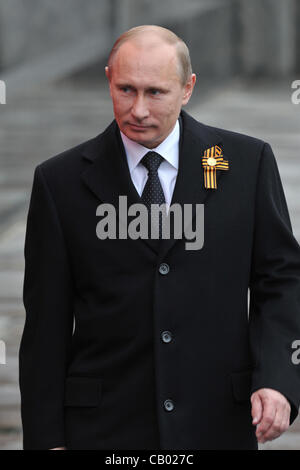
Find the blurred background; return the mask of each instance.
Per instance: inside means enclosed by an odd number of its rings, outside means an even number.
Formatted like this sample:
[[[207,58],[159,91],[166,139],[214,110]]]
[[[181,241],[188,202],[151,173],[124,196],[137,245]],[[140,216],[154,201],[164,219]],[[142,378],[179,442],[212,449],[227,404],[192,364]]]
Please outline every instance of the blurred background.
[[[185,40],[189,47],[194,71],[197,75],[196,89],[187,109],[196,119],[208,124],[255,136],[270,143],[276,156],[286,195],[295,236],[300,242],[300,205],[299,198],[300,170],[300,104],[292,103],[292,82],[300,77],[300,0],[292,0],[105,0],[0,0],[0,78],[7,87],[0,87],[0,337],[6,347],[6,364],[0,364],[0,449],[22,449],[22,442],[18,380],[18,351],[25,318],[22,296],[24,265],[23,251],[26,219],[34,169],[38,163],[100,133],[113,119],[112,108],[104,73],[108,53],[115,39],[124,31],[139,24],[155,24],[168,27]],[[281,438],[259,447],[263,449],[300,449],[300,426],[298,418],[291,428]]]

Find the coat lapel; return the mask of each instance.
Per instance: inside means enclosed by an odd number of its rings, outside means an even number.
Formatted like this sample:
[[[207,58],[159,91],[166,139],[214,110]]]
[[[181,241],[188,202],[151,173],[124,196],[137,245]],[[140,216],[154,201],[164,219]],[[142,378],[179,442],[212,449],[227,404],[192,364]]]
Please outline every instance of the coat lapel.
[[[181,126],[181,132],[179,158],[179,168],[171,204],[177,203],[183,208],[185,204],[192,204],[193,208],[192,215],[192,220],[187,223],[183,228],[184,232],[187,226],[193,223],[196,213],[196,204],[204,204],[207,198],[212,196],[215,190],[211,189],[206,189],[204,185],[204,171],[201,158],[204,153],[204,150],[213,146],[218,145],[222,146],[222,141],[219,135],[211,128],[200,123],[194,119],[182,109],[180,122]],[[178,239],[171,238],[162,240],[160,248],[160,255],[164,257]],[[217,184],[219,187],[222,171],[217,171]]]
[[[82,151],[83,157],[89,161],[90,165],[81,175],[82,181],[102,203],[112,204],[115,208],[118,219],[127,226],[126,214],[119,210],[119,196],[127,196],[127,207],[136,203],[143,203],[131,179],[124,147],[120,135],[117,124],[114,120],[104,132],[84,145]],[[181,131],[179,157],[179,168],[171,204],[178,203],[183,208],[185,204],[193,204],[193,219],[195,215],[195,204],[204,204],[206,198],[215,191],[204,188],[204,173],[201,158],[205,149],[217,145],[221,145],[221,139],[212,129],[196,121],[186,111],[181,111],[180,122]],[[178,239],[171,238],[163,240],[141,239],[156,253],[164,256]],[[219,187],[222,171],[217,171],[217,183]],[[228,155],[224,156],[228,161]]]
[[[118,220],[127,228],[128,223],[127,214],[123,211],[119,211],[119,196],[127,196],[127,207],[137,203],[142,204],[143,202],[138,193],[131,178],[124,147],[120,135],[116,122],[114,120],[102,135],[101,134],[87,143],[82,152],[85,159],[89,160],[92,164],[81,174],[81,178],[84,183],[102,203],[108,203],[114,206]],[[151,249],[158,253],[158,240],[146,239],[142,239]]]

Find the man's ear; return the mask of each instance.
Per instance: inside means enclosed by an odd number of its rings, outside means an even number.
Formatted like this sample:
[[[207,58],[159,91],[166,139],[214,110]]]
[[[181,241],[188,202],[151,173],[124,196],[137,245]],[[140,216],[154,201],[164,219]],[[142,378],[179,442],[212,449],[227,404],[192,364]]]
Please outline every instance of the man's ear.
[[[186,84],[184,86],[184,92],[182,100],[182,105],[186,105],[188,102],[192,94],[196,81],[196,74],[192,73],[190,77]]]
[[[112,95],[111,85],[110,76],[110,71],[108,66],[106,66],[105,68],[105,72],[109,85],[109,89],[111,97]]]

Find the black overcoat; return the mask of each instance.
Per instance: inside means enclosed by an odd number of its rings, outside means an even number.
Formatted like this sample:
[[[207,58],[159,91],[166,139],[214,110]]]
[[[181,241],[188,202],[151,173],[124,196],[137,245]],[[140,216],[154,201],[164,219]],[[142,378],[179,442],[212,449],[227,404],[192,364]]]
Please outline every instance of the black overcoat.
[[[184,238],[164,240],[158,245],[156,240],[123,238],[101,240],[96,233],[97,207],[104,203],[114,204],[118,222],[123,216],[118,213],[119,195],[127,196],[128,206],[141,200],[131,180],[120,134],[115,121],[100,135],[43,162],[36,167],[27,221],[25,252],[24,300],[26,320],[19,353],[24,449],[46,449],[62,445],[71,449],[256,449],[257,445],[251,414],[250,394],[263,386],[276,389],[287,397],[292,407],[291,423],[297,415],[300,393],[299,367],[292,362],[293,342],[300,338],[300,247],[294,237],[277,164],[269,144],[254,138],[201,124],[182,110],[179,167],[172,203],[187,204],[204,204],[204,246],[197,250],[187,250]],[[229,165],[228,171],[217,170],[217,189],[205,189],[202,161],[204,149],[219,145]]]

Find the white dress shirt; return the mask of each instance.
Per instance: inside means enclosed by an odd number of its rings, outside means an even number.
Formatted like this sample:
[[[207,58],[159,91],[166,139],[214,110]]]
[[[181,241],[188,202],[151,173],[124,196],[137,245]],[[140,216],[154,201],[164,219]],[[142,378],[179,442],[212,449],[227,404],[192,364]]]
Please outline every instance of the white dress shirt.
[[[180,128],[178,119],[173,129],[163,142],[159,144],[156,148],[150,149],[133,141],[121,132],[120,133],[124,146],[130,173],[133,182],[139,195],[141,196],[148,177],[148,171],[144,165],[140,162],[144,155],[150,151],[154,151],[160,154],[164,159],[158,169],[158,175],[161,183],[165,198],[167,213],[171,202],[177,176],[179,163],[179,150]]]

